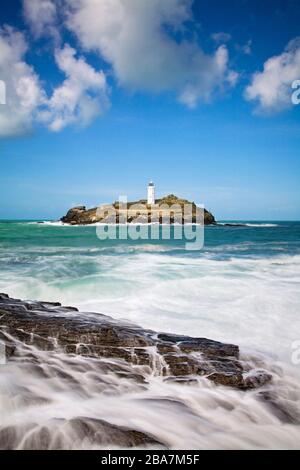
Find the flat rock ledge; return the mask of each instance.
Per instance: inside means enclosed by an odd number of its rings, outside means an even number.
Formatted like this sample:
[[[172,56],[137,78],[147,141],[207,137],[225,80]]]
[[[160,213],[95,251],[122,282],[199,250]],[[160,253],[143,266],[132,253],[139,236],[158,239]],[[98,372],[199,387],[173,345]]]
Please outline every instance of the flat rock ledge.
[[[196,382],[199,376],[205,377],[216,384],[246,390],[257,388],[271,381],[272,375],[264,369],[253,369],[239,358],[239,346],[202,338],[159,333],[128,323],[122,323],[102,314],[82,314],[72,307],[63,307],[60,303],[25,301],[10,298],[5,294],[0,294],[0,339],[5,346],[6,355],[8,359],[18,354],[18,348],[24,345],[32,345],[43,351],[61,351],[68,354],[74,354],[94,357],[119,359],[120,369],[115,371],[122,376],[122,363],[132,364],[132,376],[137,380],[143,381],[145,377],[139,377],[137,365],[149,367],[149,374],[155,372],[166,380],[187,383]]]

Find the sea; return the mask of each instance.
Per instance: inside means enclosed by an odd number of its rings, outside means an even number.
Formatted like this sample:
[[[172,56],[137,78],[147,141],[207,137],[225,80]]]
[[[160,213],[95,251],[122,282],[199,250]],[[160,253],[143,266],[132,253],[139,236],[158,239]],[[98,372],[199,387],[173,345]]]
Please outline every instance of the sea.
[[[76,439],[70,426],[61,431],[58,426],[80,416],[104,420],[112,424],[129,427],[149,434],[170,449],[295,449],[300,447],[300,222],[262,221],[225,221],[215,226],[206,226],[204,232],[204,247],[196,250],[187,250],[185,241],[174,237],[143,240],[98,239],[96,226],[69,226],[50,221],[0,221],[0,291],[16,298],[59,302],[77,307],[83,316],[88,312],[105,314],[119,320],[125,320],[153,330],[208,338],[239,345],[242,357],[272,372],[273,380],[268,389],[274,399],[271,404],[261,398],[261,390],[241,391],[215,385],[203,377],[188,385],[165,381],[158,371],[147,378],[147,387],[108,374],[100,387],[94,360],[86,358],[69,358],[61,354],[39,353],[44,375],[16,360],[0,366],[0,432],[8,428],[13,430],[13,447],[18,448],[38,448],[43,445],[41,430],[48,432],[47,448],[56,448],[58,434],[62,448],[104,448],[87,439]],[[58,374],[57,369],[67,375]]]

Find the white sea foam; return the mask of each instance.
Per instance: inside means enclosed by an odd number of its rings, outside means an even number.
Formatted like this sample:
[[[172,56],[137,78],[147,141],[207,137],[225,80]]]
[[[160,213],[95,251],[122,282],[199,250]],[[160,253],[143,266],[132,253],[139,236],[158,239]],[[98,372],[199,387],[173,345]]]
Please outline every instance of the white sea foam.
[[[63,222],[59,220],[54,221],[48,220],[42,221],[35,221],[19,222],[21,223],[31,225],[39,225],[57,227],[88,227],[105,226],[108,224],[101,222],[97,222],[89,224],[79,224],[75,225]],[[278,227],[279,225],[275,223],[259,222],[252,222],[237,221],[233,222],[218,222],[216,226],[229,226],[246,227],[263,228],[267,228]],[[144,223],[137,223],[133,222],[129,225],[145,226],[154,225],[167,226],[170,224],[154,222]],[[191,226],[200,225],[195,223],[187,223],[184,225]],[[128,224],[114,224],[112,223],[108,225],[115,226],[122,226]],[[182,226],[178,222],[171,225]],[[214,227],[213,225],[208,227]]]
[[[268,223],[246,223],[245,225],[249,227],[258,227],[263,228],[274,227],[278,227],[278,224]]]
[[[147,385],[134,382],[130,376],[132,369],[124,363],[124,377],[116,376],[111,367],[107,370],[105,361],[77,356],[68,356],[62,353],[42,352],[30,346],[24,349],[23,355],[7,364],[0,374],[0,408],[1,416],[0,431],[9,428],[6,443],[18,449],[43,448],[105,448],[105,444],[91,444],[91,436],[82,437],[72,419],[80,417],[85,419],[102,420],[112,424],[138,430],[148,434],[170,449],[245,449],[258,448],[295,449],[299,446],[300,430],[293,420],[297,420],[300,403],[299,384],[292,377],[283,376],[282,371],[272,363],[267,364],[274,376],[272,387],[266,390],[276,390],[276,406],[263,400],[259,391],[243,392],[214,385],[204,378],[198,378],[197,384],[185,385],[167,382],[158,374],[150,374],[144,366],[136,366],[136,371],[145,377]]]
[[[60,227],[64,226],[69,227],[88,227],[105,226],[109,225],[110,226],[149,226],[153,225],[166,226],[170,226],[170,224],[168,223],[150,222],[146,223],[136,222],[138,223],[133,222],[127,223],[109,223],[109,224],[102,222],[97,222],[86,224],[75,224],[65,223],[61,221],[31,221],[27,222],[23,222],[24,224],[33,225],[40,225],[40,224],[44,225]],[[196,226],[202,224],[196,223],[185,223],[184,226]],[[177,223],[173,223],[172,226],[181,226],[184,224]]]
[[[274,376],[273,385],[267,391],[275,391],[279,407],[263,401],[258,391],[244,393],[216,386],[199,377],[198,384],[187,386],[165,382],[161,376],[147,376],[149,384],[145,387],[132,382],[129,378],[121,379],[113,374],[101,372],[96,362],[87,358],[75,358],[58,354],[33,352],[41,363],[46,379],[32,366],[11,362],[0,375],[0,404],[1,426],[11,425],[19,430],[19,447],[25,447],[40,429],[48,429],[53,439],[57,436],[59,419],[69,420],[79,416],[103,419],[115,424],[132,427],[150,434],[171,448],[298,448],[300,439],[300,369],[291,362],[293,341],[300,339],[299,297],[300,277],[300,255],[279,254],[271,257],[240,256],[253,245],[253,241],[234,245],[228,244],[208,247],[197,255],[189,255],[176,245],[103,245],[87,247],[77,246],[40,246],[24,249],[21,245],[10,254],[5,249],[0,251],[0,260],[5,268],[0,271],[0,290],[16,297],[60,301],[64,304],[76,306],[83,310],[104,313],[119,319],[123,318],[156,330],[207,337],[240,345],[243,359],[257,357]],[[64,426],[64,446],[89,447],[89,442],[72,441],[74,430]],[[27,423],[36,423],[35,431],[25,432],[22,427]],[[296,422],[284,417],[287,410]],[[69,373],[69,379],[59,376],[65,372]],[[228,253],[226,260],[218,256]],[[40,442],[36,434],[34,443]],[[283,241],[277,248],[282,249]]]
[[[218,222],[217,225],[220,226],[232,226],[243,227],[247,227],[266,228],[277,227],[280,225],[273,223],[255,223],[237,222]]]
[[[0,272],[0,289],[13,296],[57,301],[78,307],[82,310],[106,313],[119,318],[126,318],[145,327],[179,333],[209,337],[237,343],[248,348],[255,348],[266,352],[273,351],[288,362],[291,355],[291,344],[300,332],[299,313],[300,256],[279,256],[259,259],[243,258],[231,258],[224,260],[212,259],[210,255],[193,258],[176,255],[176,250],[166,246],[143,245],[134,247],[118,245],[108,250],[102,247],[82,251],[78,248],[63,249],[57,254],[54,249],[44,254],[42,249],[33,267],[21,253],[15,253],[14,260],[16,268]],[[16,269],[21,262],[22,270]]]

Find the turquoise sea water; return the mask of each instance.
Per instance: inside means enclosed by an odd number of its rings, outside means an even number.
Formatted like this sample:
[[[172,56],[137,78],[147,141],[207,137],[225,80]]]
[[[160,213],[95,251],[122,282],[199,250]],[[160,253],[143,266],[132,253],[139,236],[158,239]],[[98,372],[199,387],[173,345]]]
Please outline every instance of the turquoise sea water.
[[[84,310],[96,311],[131,320],[144,326],[174,332],[210,336],[216,339],[229,340],[266,351],[277,350],[287,361],[291,354],[291,342],[300,338],[299,318],[300,302],[300,222],[243,222],[245,226],[229,226],[206,227],[204,249],[195,251],[185,250],[185,240],[98,240],[95,227],[73,227],[50,223],[39,224],[33,221],[0,221],[0,290],[16,297],[51,300],[77,306]]]
[[[18,298],[57,301],[78,307],[83,313],[90,311],[108,314],[118,319],[124,318],[147,328],[232,342],[240,346],[242,360],[250,361],[252,367],[265,368],[273,374],[273,382],[266,390],[274,397],[276,407],[261,400],[260,391],[241,392],[217,386],[200,377],[195,385],[182,385],[164,381],[159,372],[146,375],[147,387],[100,371],[98,363],[88,358],[70,357],[60,353],[30,351],[28,364],[26,355],[3,368],[0,377],[0,430],[8,426],[15,431],[18,448],[39,447],[46,429],[50,437],[50,446],[55,446],[59,426],[63,426],[62,447],[95,448],[88,440],[76,441],[72,421],[79,416],[103,419],[113,424],[128,426],[150,434],[170,448],[241,448],[298,448],[300,440],[300,365],[294,360],[300,357],[295,348],[300,346],[300,222],[243,222],[243,226],[218,226],[205,228],[205,242],[202,250],[187,251],[184,240],[148,240],[138,241],[98,240],[95,227],[71,227],[49,222],[40,224],[35,221],[0,221],[0,291]],[[42,369],[42,375],[30,363],[33,354]],[[24,433],[24,425],[33,426],[33,431]]]

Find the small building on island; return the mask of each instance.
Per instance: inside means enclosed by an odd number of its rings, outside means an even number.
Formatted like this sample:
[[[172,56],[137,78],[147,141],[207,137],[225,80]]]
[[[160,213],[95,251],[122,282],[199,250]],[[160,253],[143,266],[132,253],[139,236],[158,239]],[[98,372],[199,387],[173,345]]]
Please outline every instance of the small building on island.
[[[155,187],[153,182],[151,180],[148,185],[147,196],[147,204],[151,205],[155,204]]]

